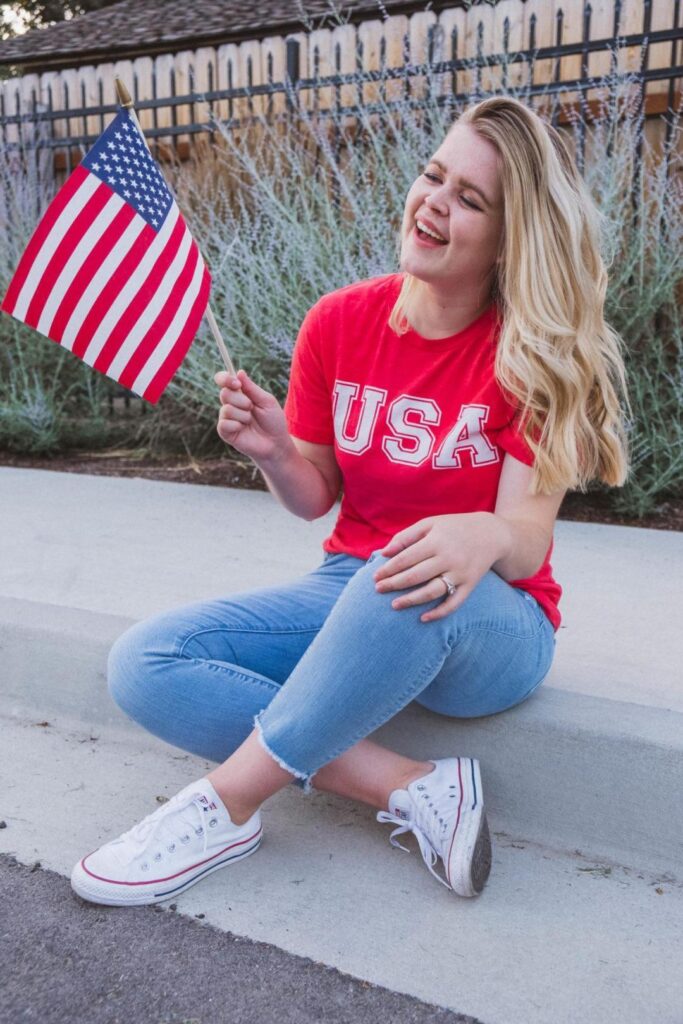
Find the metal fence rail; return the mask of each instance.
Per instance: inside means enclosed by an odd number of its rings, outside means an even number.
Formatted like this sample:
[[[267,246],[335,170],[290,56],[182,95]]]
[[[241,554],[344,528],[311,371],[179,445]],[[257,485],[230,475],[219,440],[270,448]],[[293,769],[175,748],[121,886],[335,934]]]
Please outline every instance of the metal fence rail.
[[[682,29],[680,23],[680,0],[673,3],[671,28],[651,31],[652,0],[644,0],[642,29],[640,33],[618,36],[622,0],[614,0],[614,36],[591,39],[592,5],[584,0],[581,40],[563,43],[565,18],[562,8],[555,16],[555,45],[540,47],[536,45],[536,14],[529,18],[527,46],[522,50],[510,50],[510,19],[503,22],[503,51],[492,54],[483,53],[483,24],[479,23],[476,57],[459,57],[458,29],[451,31],[449,60],[437,59],[436,49],[444,49],[444,40],[436,41],[438,25],[429,30],[427,62],[411,64],[408,37],[404,37],[404,64],[388,68],[380,46],[380,69],[363,70],[362,43],[358,43],[356,72],[341,74],[341,46],[336,44],[335,59],[336,73],[324,76],[300,77],[300,45],[297,39],[286,40],[286,73],[282,81],[272,81],[272,66],[265,84],[251,84],[251,70],[247,66],[249,84],[238,88],[213,88],[214,66],[208,66],[208,89],[194,89],[194,68],[189,68],[190,92],[177,93],[172,69],[170,95],[158,96],[156,74],[152,71],[152,96],[141,97],[137,74],[130,85],[137,111],[152,113],[152,127],[145,128],[145,136],[158,147],[160,159],[166,147],[181,159],[189,153],[191,137],[213,131],[218,120],[225,128],[242,128],[261,119],[284,116],[274,111],[274,98],[284,97],[286,117],[305,110],[321,118],[335,119],[406,106],[420,108],[427,97],[438,103],[457,105],[498,91],[521,91],[530,102],[543,98],[552,102],[551,116],[555,124],[567,116],[567,108],[578,107],[584,116],[579,119],[578,162],[582,166],[584,154],[582,124],[591,117],[590,93],[603,94],[635,73],[618,71],[620,53],[635,49],[640,53],[640,66],[635,75],[640,93],[639,103],[644,116],[663,115],[667,143],[681,99],[680,80],[683,75]],[[103,82],[98,80],[99,103],[87,104],[83,82],[80,97],[72,97],[65,81],[59,107],[49,85],[46,104],[39,101],[34,89],[27,105],[16,89],[13,105],[0,93],[0,137],[5,148],[53,152],[52,169],[69,173],[104,128],[108,117],[116,112],[116,104],[103,102]],[[595,77],[588,74],[590,54],[610,53],[610,75]],[[669,66],[651,68],[649,57],[652,47],[670,44]],[[580,75],[569,78],[560,77],[562,60],[580,56]],[[536,81],[535,70],[540,62],[554,62],[549,81]],[[498,86],[493,89],[482,86],[482,72],[492,69],[498,70]],[[526,69],[523,85],[509,85],[510,72],[521,65]],[[380,104],[364,100],[364,88],[379,84]],[[357,91],[356,103],[341,103],[341,89],[352,85]],[[402,96],[387,100],[387,85],[402,82]],[[648,85],[668,82],[668,90],[649,97]],[[169,111],[171,124],[158,125],[158,112]],[[319,99],[326,89],[333,93],[333,103],[323,105]],[[178,109],[190,109],[190,122],[179,122]],[[248,108],[245,116],[236,116],[234,108],[240,102]],[[264,110],[257,113],[253,107],[260,98],[265,99]],[[319,61],[314,47],[313,64],[316,69]],[[227,106],[227,117],[215,110]],[[51,162],[39,162],[36,155],[36,169]],[[95,131],[92,126],[93,117],[99,122]],[[462,87],[463,75],[470,84]]]

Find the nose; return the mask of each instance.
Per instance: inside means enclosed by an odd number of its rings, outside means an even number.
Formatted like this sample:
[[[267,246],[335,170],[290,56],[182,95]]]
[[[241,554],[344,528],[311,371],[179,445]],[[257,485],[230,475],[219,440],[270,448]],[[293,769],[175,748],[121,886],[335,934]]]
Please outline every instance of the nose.
[[[447,205],[445,199],[441,199],[439,191],[431,193],[425,197],[425,204],[430,208],[447,217]]]

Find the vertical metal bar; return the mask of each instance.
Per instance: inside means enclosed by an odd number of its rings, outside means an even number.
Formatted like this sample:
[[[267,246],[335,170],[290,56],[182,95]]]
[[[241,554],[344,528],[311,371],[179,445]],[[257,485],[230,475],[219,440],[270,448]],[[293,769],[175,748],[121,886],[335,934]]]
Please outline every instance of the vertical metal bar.
[[[319,88],[318,84],[320,75],[320,56],[319,47],[316,45],[313,50],[313,76],[315,83],[313,91],[312,113],[317,116],[319,112],[319,105],[320,101]]]
[[[458,41],[459,39],[457,26],[452,28],[451,35],[451,60],[454,64],[458,59]],[[457,68],[453,66],[451,73],[451,90],[453,97],[457,100],[458,93],[457,82]]]
[[[273,112],[274,99],[273,76],[274,70],[273,55],[270,51],[267,56],[267,80],[269,88],[269,91],[267,95],[266,115],[269,120],[273,117]]]
[[[87,98],[85,84],[84,80],[82,78],[80,83],[81,101],[81,107],[83,108],[84,112],[82,116],[83,124],[83,142],[81,147],[82,151],[82,156],[85,156],[88,145],[88,139],[89,135],[88,130],[87,116],[85,110],[87,107]]]
[[[535,62],[536,58],[535,54],[536,46],[536,28],[537,18],[535,12],[531,14],[529,24],[529,38],[528,45],[529,57],[527,63],[527,87],[530,91],[533,89],[535,77]]]
[[[70,118],[68,114],[70,104],[68,86],[67,82],[64,80],[63,87],[63,94],[65,117],[67,141],[69,140],[71,135]],[[70,175],[72,171],[71,148],[70,142],[67,142],[67,175]]]
[[[652,0],[643,0],[643,39],[641,51],[641,81],[638,110],[638,136],[636,148],[636,163],[638,170],[636,177],[640,178],[640,166],[642,162],[642,155],[646,116],[647,82],[644,74],[649,68],[649,51],[650,47],[649,36],[651,30]]]
[[[228,112],[229,122],[231,123],[233,119],[234,107],[234,99],[232,94],[233,86],[233,75],[232,60],[228,58],[227,67],[227,77],[229,94],[228,105]]]
[[[561,8],[556,12],[556,41],[555,46],[558,52],[562,46],[564,19],[564,14]],[[553,125],[557,126],[559,118],[559,110],[558,95],[556,92],[552,99],[552,111],[551,120]],[[560,58],[558,53],[555,58],[555,64],[553,76],[554,83],[559,83],[560,79]]]
[[[213,126],[215,123],[214,102],[211,98],[208,103],[210,114],[210,124],[211,128],[210,135],[211,144],[215,145],[215,133],[213,130]],[[209,61],[208,66],[208,92],[212,93],[215,87],[214,80],[214,66],[213,61]]]
[[[337,83],[334,87],[333,138],[335,165],[335,172],[332,185],[332,199],[335,209],[339,209],[341,202],[341,190],[337,175],[341,174],[340,160],[341,148],[341,86]],[[334,63],[335,67],[335,75],[339,75],[341,71],[341,45],[338,41],[335,45]]]
[[[410,36],[407,31],[402,38],[402,56],[404,72],[403,91],[403,99],[409,99],[411,94],[410,77],[411,51],[410,40]]]
[[[613,77],[617,71],[617,47],[619,36],[621,17],[622,0],[614,0],[613,36],[615,43],[611,53],[610,70],[610,76]]]
[[[37,117],[37,97],[35,88],[32,88],[31,94],[32,104],[32,111],[34,138],[34,166],[35,182],[36,218],[40,217],[40,176],[39,157],[41,125],[39,123]]]
[[[483,55],[483,37],[484,29],[483,22],[479,21],[477,25],[476,60],[476,71],[475,96],[477,100],[482,99],[481,78]]]
[[[432,67],[434,60],[434,25],[428,26],[427,43],[427,69],[425,95],[424,98],[427,103],[432,99],[433,92]]]
[[[383,105],[387,103],[386,88],[386,39],[383,33],[380,43],[380,69],[381,73],[380,86],[380,98]]]
[[[613,35],[614,44],[611,51],[610,66],[609,111],[610,132],[607,142],[606,152],[608,159],[612,156],[614,141],[614,131],[616,127],[618,116],[617,104],[618,98],[618,83],[617,79],[618,67],[619,32],[620,28],[622,0],[614,0]]]
[[[175,67],[172,65],[170,72],[171,108],[171,113],[172,127],[177,129],[177,107],[175,100],[177,96],[176,85],[176,78]],[[174,130],[171,137],[171,144],[177,160],[178,157],[178,139],[177,134]]]
[[[104,124],[104,115],[102,109],[104,105],[103,90],[103,83],[101,79],[98,79],[98,100],[100,120],[100,130],[99,134],[103,133],[105,125]]]
[[[507,92],[508,86],[509,52],[510,25],[510,21],[508,17],[505,17],[503,24],[503,62],[502,85],[503,90]]]
[[[152,65],[151,81],[152,89],[152,98],[155,103],[152,109],[152,117],[154,133],[153,147],[152,151],[154,159],[158,161],[160,156],[159,139],[157,134],[158,128],[158,109],[156,105],[156,101],[158,97],[158,84],[156,68],[156,59],[154,59]]]
[[[2,125],[2,130],[3,148],[6,153],[7,151],[7,137],[6,108],[4,88],[0,84],[0,121]]]
[[[589,114],[589,108],[586,89],[580,88],[579,93],[579,113],[577,164],[579,171],[583,173],[585,165],[586,124]],[[588,49],[587,44],[590,38],[590,31],[592,8],[590,2],[584,2],[583,15],[581,69],[580,79],[582,86],[588,79]]]
[[[49,131],[50,137],[49,146],[50,158],[49,162],[51,178],[50,184],[56,184],[57,179],[55,173],[55,154],[56,152],[55,139],[54,118],[52,117],[54,110],[53,97],[51,83],[48,83],[47,89],[48,103],[48,111],[50,115],[49,122]]]
[[[298,84],[300,80],[300,45],[298,40],[294,39],[287,39],[286,44],[286,74],[287,96],[286,100],[287,108],[290,112],[294,112],[298,105]]]
[[[669,79],[669,85],[667,99],[667,110],[665,116],[666,129],[665,130],[665,143],[664,145],[667,163],[666,164],[666,173],[668,178],[670,170],[670,161],[668,157],[674,125],[676,118],[676,112],[674,111],[675,93],[675,79],[672,73]],[[674,7],[672,28],[675,30],[679,28],[680,8],[680,0],[675,0]],[[670,66],[672,69],[676,66],[677,44],[677,40],[673,39],[671,43]]]
[[[18,118],[17,123],[17,133],[20,159],[23,159],[24,148],[23,139],[23,126],[21,118],[21,104],[19,90],[15,88],[15,116]]]
[[[194,63],[189,63],[189,82],[191,98],[190,109],[191,125],[194,126],[197,120],[196,115],[196,81]],[[248,64],[250,69],[251,58],[249,58]]]

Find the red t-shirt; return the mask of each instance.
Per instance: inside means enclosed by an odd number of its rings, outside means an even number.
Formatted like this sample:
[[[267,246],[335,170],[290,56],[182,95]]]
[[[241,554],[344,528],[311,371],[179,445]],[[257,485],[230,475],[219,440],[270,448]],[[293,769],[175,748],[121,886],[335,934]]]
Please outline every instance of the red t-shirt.
[[[333,532],[323,541],[323,550],[367,559],[374,549],[384,547],[397,532],[428,516],[494,510],[505,451],[532,466],[533,454],[517,431],[517,408],[506,400],[493,372],[497,331],[495,304],[463,330],[445,339],[426,339],[412,329],[399,336],[388,326],[388,319],[401,287],[402,275],[397,273],[360,281],[324,295],[306,314],[294,347],[288,391],[284,407],[289,433],[311,443],[332,445],[343,477],[343,497]],[[558,605],[562,589],[552,576],[552,539],[543,564],[533,577],[507,582],[535,596],[557,631],[561,620]]]

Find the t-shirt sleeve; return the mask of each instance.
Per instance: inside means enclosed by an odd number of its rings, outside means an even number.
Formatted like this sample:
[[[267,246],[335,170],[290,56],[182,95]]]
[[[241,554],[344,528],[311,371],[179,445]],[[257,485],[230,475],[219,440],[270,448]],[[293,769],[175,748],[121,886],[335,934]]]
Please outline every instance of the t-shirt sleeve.
[[[520,415],[516,414],[507,425],[502,428],[497,435],[496,442],[504,451],[508,452],[515,458],[528,465],[533,466],[535,461],[534,453],[523,437]]]
[[[293,349],[288,389],[284,408],[289,433],[308,442],[332,445],[335,440],[332,410],[332,397],[325,376],[322,355],[317,303],[308,312],[304,318]]]

